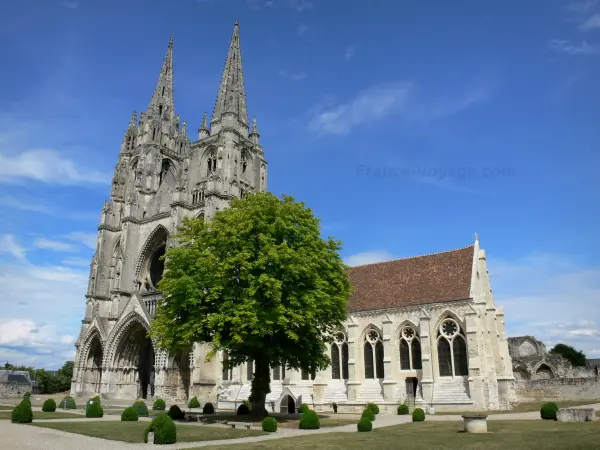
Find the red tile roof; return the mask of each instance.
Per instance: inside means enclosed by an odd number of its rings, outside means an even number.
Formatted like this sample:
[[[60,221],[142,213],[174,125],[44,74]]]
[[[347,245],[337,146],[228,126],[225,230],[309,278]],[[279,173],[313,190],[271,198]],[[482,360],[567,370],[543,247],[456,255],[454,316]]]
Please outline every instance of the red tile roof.
[[[352,312],[383,309],[397,307],[421,305],[432,303],[445,302],[466,299],[470,297],[474,245],[465,248],[433,254],[353,267],[348,270],[350,281],[354,288],[354,292],[348,302],[348,311]]]

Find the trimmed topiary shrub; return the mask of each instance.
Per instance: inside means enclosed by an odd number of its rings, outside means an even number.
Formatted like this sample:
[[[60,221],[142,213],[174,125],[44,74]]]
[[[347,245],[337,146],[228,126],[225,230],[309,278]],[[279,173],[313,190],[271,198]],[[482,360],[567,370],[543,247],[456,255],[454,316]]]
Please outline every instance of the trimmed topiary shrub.
[[[370,418],[364,417],[362,417],[359,421],[357,425],[357,430],[360,432],[368,432],[372,430],[372,421],[368,419]]]
[[[96,395],[96,396],[90,399],[92,401],[96,403],[101,404],[101,399],[99,395]]]
[[[314,410],[308,410],[303,413],[300,419],[299,426],[300,429],[320,429],[320,423],[319,418],[317,414]]]
[[[149,412],[147,407],[144,401],[142,400],[137,400],[132,406],[136,411],[138,415],[138,417],[149,417]]]
[[[298,412],[299,414],[303,414],[305,412],[310,410],[309,406],[307,404],[303,403],[298,408]]]
[[[263,420],[262,425],[262,430],[266,432],[276,432],[278,427],[278,424],[275,418],[271,417],[267,417]]]
[[[208,402],[210,403],[206,403],[203,408],[203,414],[213,414],[215,413],[215,409],[212,403]]]
[[[27,399],[22,400],[12,411],[11,416],[11,423],[32,423],[33,419],[33,414],[30,401]]]
[[[151,424],[146,429],[144,435],[144,443],[148,443],[148,433],[153,432],[154,434],[154,439],[153,443],[161,445],[176,443],[176,428],[175,424],[171,418],[167,413],[163,413],[152,420]]]
[[[164,411],[166,408],[166,402],[162,399],[157,399],[154,403],[152,409],[156,411]]]
[[[24,398],[30,398],[31,396],[31,392],[28,391],[24,393]]]
[[[43,403],[42,410],[44,412],[55,412],[57,407],[56,403],[54,399],[48,399]]]
[[[86,417],[91,418],[99,418],[103,417],[103,410],[100,404],[94,401],[90,402],[92,403],[89,403],[86,409]]]
[[[402,404],[398,406],[397,410],[397,414],[400,415],[405,415],[409,414],[409,409],[408,405],[404,404]]]
[[[191,399],[190,400],[188,404],[188,408],[200,408],[201,406],[199,399],[196,396]]]
[[[555,420],[557,419],[556,415],[559,408],[558,407],[556,403],[552,402],[548,402],[543,405],[542,406],[540,410],[541,418],[547,420]]]
[[[375,415],[371,409],[370,408],[366,408],[363,412],[361,418],[367,418],[371,421],[374,421],[375,419]]]
[[[412,421],[415,422],[420,422],[425,421],[425,415],[424,411],[420,408],[416,408],[413,410],[412,417]]]
[[[181,409],[176,405],[172,405],[169,410],[168,413],[169,417],[174,420],[183,420],[185,416]]]
[[[236,415],[248,415],[250,414],[250,410],[246,404],[247,403],[242,403],[237,409]]]
[[[61,409],[77,409],[77,407],[74,398],[70,396],[66,396],[60,403],[58,408]]]
[[[138,421],[139,418],[136,409],[132,407],[128,407],[122,412],[121,417],[121,421]]]
[[[367,408],[371,409],[375,415],[379,414],[379,407],[374,403],[368,403]]]

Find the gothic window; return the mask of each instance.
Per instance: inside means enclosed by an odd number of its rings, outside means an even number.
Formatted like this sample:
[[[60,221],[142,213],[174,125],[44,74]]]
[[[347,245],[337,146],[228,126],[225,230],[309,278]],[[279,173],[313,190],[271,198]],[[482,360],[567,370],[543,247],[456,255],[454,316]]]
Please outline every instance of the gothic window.
[[[229,357],[228,353],[224,352],[223,355],[223,359],[222,366],[223,364],[222,373],[222,377],[223,381],[232,381],[233,376],[233,372],[232,367],[230,367],[229,361]]]
[[[168,159],[164,159],[162,163],[162,167],[159,180],[159,184],[162,184],[169,170],[170,166],[170,162]]]
[[[163,117],[162,116],[163,110],[163,105],[159,105],[159,116]]]
[[[180,155],[183,151],[183,143],[180,143],[180,147],[179,151]]]
[[[165,91],[165,87],[163,85],[162,89],[161,96],[164,96]]]
[[[310,379],[308,370],[302,369],[301,374],[301,379],[304,381],[306,381]]]
[[[437,344],[439,372],[440,376],[468,376],[468,357],[465,338],[457,322],[450,318],[446,318],[441,324],[438,331]]]
[[[384,365],[383,361],[384,357],[384,352],[383,343],[381,338],[379,332],[372,328],[365,334],[364,351],[365,373],[365,378],[370,379],[376,378],[380,379],[384,378]]]
[[[331,345],[332,375],[332,379],[348,379],[348,346],[346,336],[344,332],[340,331],[335,334],[334,341]]]
[[[254,377],[253,368],[253,360],[249,360],[247,363],[246,370],[246,375],[247,381],[251,381]]]
[[[152,140],[154,140],[156,136],[156,128],[153,128],[152,136]]]
[[[281,380],[285,378],[285,367],[277,366],[272,369],[272,379],[273,381],[277,381]]]
[[[400,366],[401,370],[418,370],[422,368],[421,357],[421,349],[419,337],[415,329],[411,326],[406,326],[401,330],[400,335],[399,351],[400,353]]]

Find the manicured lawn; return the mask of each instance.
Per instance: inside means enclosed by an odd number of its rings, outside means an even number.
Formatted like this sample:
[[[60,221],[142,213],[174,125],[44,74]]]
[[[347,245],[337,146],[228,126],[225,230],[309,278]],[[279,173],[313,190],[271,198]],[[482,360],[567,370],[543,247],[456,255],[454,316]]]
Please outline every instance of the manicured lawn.
[[[15,407],[11,406],[8,406],[0,405],[0,411],[10,410],[10,411]]]
[[[234,414],[216,414],[209,416],[205,416],[206,423],[221,423],[225,421],[232,422],[244,422],[261,423],[263,419],[258,417],[250,416],[238,416]],[[340,426],[357,423],[358,419],[352,419],[337,415],[319,414],[320,422],[322,428]],[[298,429],[299,425],[299,415],[282,415],[275,414],[271,415],[276,419],[281,428],[287,428]]]
[[[150,424],[146,422],[97,421],[94,422],[79,421],[77,422],[62,422],[58,423],[42,422],[34,423],[31,425],[48,428],[95,437],[132,443],[139,443],[143,442],[144,430]],[[177,428],[177,442],[184,442],[230,439],[263,435],[263,431],[253,430],[245,430],[213,427],[198,425],[179,425]]]
[[[517,405],[510,411],[473,411],[451,412],[440,412],[436,411],[436,414],[441,415],[462,415],[467,413],[471,413],[496,414],[516,413],[525,412],[531,412],[540,411],[541,406],[547,402],[543,401],[538,402],[524,402]],[[595,400],[575,401],[554,401],[559,408],[563,408],[593,404],[600,403],[600,399]]]
[[[85,415],[73,413],[63,412],[47,412],[33,411],[33,416],[34,420],[62,419],[79,418],[85,419]],[[11,411],[0,411],[0,420],[11,420]]]
[[[584,450],[600,448],[600,422],[576,423],[560,423],[552,421],[488,421],[488,428],[491,433],[483,435],[467,434],[462,432],[462,422],[433,422],[413,423],[376,429],[371,432],[359,433],[334,433],[318,434],[243,444],[244,450],[270,449],[275,450],[311,450],[316,448],[320,450],[347,449],[385,449],[408,448],[412,450],[504,450],[557,449]],[[202,447],[202,450],[232,450],[240,447],[239,445]]]

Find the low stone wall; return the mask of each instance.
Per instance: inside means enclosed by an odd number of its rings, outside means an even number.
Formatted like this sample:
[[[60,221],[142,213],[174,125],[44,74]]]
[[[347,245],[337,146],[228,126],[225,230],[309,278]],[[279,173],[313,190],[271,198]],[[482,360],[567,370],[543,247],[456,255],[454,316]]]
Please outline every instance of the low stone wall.
[[[518,401],[522,402],[544,400],[593,400],[600,399],[600,378],[555,378],[553,379],[527,380],[520,380],[515,383],[515,387]]]

